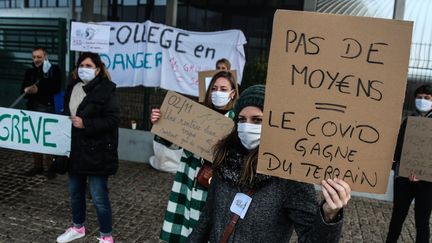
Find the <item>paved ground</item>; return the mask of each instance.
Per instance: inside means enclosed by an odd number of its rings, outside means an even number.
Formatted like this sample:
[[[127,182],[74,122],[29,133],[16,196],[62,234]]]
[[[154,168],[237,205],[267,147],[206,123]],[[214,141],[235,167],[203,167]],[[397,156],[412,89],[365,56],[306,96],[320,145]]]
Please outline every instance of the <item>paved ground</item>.
[[[67,176],[59,176],[53,180],[46,180],[44,176],[30,177],[23,176],[22,172],[30,168],[32,158],[29,153],[0,149],[0,242],[8,243],[13,242],[55,242],[55,238],[70,224],[70,212],[68,204],[67,181]],[[114,236],[117,242],[159,242],[158,237],[169,191],[171,186],[173,175],[156,171],[145,164],[126,162],[121,162],[119,173],[110,180],[110,194],[113,211]],[[343,236],[340,242],[383,242],[386,234],[391,212],[391,203],[375,200],[355,197],[345,211],[345,218]],[[98,233],[95,212],[90,200],[88,200],[88,219],[87,223],[88,235],[82,240],[76,242],[97,242],[96,238]],[[405,223],[400,242],[414,242],[415,235],[412,209]]]

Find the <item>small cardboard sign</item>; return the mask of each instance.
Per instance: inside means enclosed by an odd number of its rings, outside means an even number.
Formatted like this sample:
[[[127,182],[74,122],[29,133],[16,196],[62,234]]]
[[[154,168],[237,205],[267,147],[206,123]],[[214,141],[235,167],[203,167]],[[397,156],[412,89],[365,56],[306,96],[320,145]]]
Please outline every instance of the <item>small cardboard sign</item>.
[[[71,37],[70,46],[70,50],[87,52],[100,53],[109,53],[110,29],[110,25],[94,24],[90,24],[78,22],[72,22],[71,26],[70,39]]]
[[[213,146],[231,131],[234,125],[233,121],[229,118],[215,111],[181,95],[172,91],[168,91],[160,109],[161,113],[161,117],[159,121],[153,125],[151,132],[190,151],[211,162],[213,161]]]
[[[278,10],[275,14],[269,59],[262,131],[257,172],[299,181],[320,184],[322,180],[337,177],[347,182],[353,190],[365,192],[385,193],[398,133],[407,78],[409,54],[411,42],[412,22],[338,15]]]
[[[407,118],[407,123],[401,156],[399,171],[399,175],[405,177],[409,177],[413,172],[418,179],[432,182],[432,119],[421,117],[413,117],[411,116]]]
[[[206,71],[202,71],[198,72],[199,90],[199,102],[202,103],[204,102],[207,90],[213,76],[217,73],[221,71],[226,71],[230,72],[233,76],[235,81],[236,89],[238,91],[237,77],[237,73],[236,70],[210,70]],[[238,93],[237,96],[238,98]]]

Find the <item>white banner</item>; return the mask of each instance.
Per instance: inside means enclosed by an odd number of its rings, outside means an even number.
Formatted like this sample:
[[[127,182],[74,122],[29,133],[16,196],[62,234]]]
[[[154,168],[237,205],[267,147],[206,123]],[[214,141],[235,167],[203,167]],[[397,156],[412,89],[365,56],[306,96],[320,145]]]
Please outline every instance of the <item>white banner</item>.
[[[0,147],[18,150],[48,154],[69,156],[71,147],[71,120],[66,116],[24,110],[20,110],[0,107]]]
[[[106,65],[114,82],[120,87],[127,87],[143,85],[149,87],[159,87],[198,97],[198,71],[214,70],[216,61],[222,58],[228,59],[232,64],[231,69],[237,70],[239,84],[240,83],[245,62],[244,45],[246,41],[245,37],[240,30],[231,30],[215,32],[193,32],[175,28],[147,21],[143,23],[105,22],[100,24],[111,25],[110,44],[109,52],[100,56]]]
[[[91,24],[76,22],[72,22],[71,26],[70,43],[70,50],[81,51],[86,51],[98,53],[106,53],[109,51],[110,29],[110,25],[101,25]]]

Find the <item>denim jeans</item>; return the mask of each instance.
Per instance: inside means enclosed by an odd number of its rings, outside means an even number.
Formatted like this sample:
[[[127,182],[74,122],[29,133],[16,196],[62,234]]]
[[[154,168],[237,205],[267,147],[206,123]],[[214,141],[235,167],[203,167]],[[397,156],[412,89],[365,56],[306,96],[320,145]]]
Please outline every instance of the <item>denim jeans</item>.
[[[89,186],[93,203],[96,209],[96,212],[100,228],[101,235],[110,235],[112,231],[112,213],[108,193],[107,182],[108,184],[108,176],[93,176],[69,174],[69,185],[70,201],[72,212],[73,225],[81,225],[85,222],[86,212],[86,185],[88,180]]]

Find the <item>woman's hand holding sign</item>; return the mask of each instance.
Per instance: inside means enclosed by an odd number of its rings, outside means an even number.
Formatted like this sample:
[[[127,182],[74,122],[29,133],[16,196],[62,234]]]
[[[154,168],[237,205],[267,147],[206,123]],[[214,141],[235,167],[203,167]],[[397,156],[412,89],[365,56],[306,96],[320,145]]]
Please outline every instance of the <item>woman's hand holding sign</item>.
[[[81,118],[77,116],[71,116],[72,125],[77,128],[84,128],[84,126],[83,122]]]
[[[338,213],[341,209],[347,205],[351,197],[351,189],[349,185],[344,181],[335,177],[334,179],[329,179],[321,181],[321,187],[323,195],[325,199],[325,202],[322,207],[324,220],[327,222],[332,222],[336,217]]]
[[[412,173],[411,174],[409,177],[409,180],[412,182],[416,182],[421,181],[417,178],[416,174]]]
[[[160,109],[154,108],[153,110],[152,108],[150,119],[151,123],[154,124],[158,121],[161,117]]]

